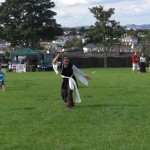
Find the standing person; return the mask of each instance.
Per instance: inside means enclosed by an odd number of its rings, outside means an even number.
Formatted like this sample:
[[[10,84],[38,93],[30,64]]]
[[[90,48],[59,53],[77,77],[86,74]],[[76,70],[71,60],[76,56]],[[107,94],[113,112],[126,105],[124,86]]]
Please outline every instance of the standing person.
[[[148,70],[146,71],[150,72],[150,55],[147,57],[148,61],[147,59],[148,66]]]
[[[140,58],[140,71],[144,73],[146,72],[146,67],[147,61],[145,56],[143,52]]]
[[[61,96],[65,103],[67,108],[71,108],[75,107],[75,104],[73,100],[73,92],[74,88],[76,92],[76,97],[75,101],[76,103],[80,103],[81,102],[80,95],[79,96],[77,81],[75,76],[74,73],[75,72],[77,77],[81,82],[87,86],[88,84],[88,80],[91,78],[87,76],[77,68],[74,64],[70,63],[70,61],[68,57],[67,56],[63,57],[62,62],[58,62],[59,56],[60,58],[60,53],[58,53],[56,57],[55,57],[53,61],[53,66],[54,70],[58,75],[57,67],[61,66],[61,76],[63,79],[61,89]]]
[[[137,55],[137,52],[135,52],[132,56],[132,71],[136,71],[135,70],[139,72],[140,70],[139,63],[139,59]]]
[[[4,88],[4,73],[1,69],[1,65],[0,68],[0,86],[2,89],[2,91],[6,90]]]

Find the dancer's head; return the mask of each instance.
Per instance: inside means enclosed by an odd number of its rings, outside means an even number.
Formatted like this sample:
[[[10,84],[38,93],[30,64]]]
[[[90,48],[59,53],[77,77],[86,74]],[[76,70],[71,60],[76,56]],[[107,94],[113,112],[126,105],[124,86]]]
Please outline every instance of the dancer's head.
[[[63,61],[63,65],[66,66],[69,64],[69,57],[68,56],[64,56],[62,60]]]

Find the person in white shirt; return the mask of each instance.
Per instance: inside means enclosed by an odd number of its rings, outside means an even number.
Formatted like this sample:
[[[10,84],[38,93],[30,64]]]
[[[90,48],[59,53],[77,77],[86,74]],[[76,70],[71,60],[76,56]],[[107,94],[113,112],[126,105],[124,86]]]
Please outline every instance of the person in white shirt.
[[[74,73],[74,71],[77,77],[81,82],[87,86],[88,86],[88,80],[91,79],[91,78],[87,76],[74,65],[75,64],[70,63],[69,58],[66,56],[63,57],[62,62],[58,62],[59,56],[60,58],[60,53],[58,53],[56,57],[55,57],[53,61],[53,66],[54,70],[58,75],[57,67],[61,67],[61,76],[63,79],[61,89],[61,96],[65,103],[67,108],[73,108],[75,107],[75,103],[80,103],[81,101],[81,100],[78,89],[77,81],[75,76]],[[75,88],[76,94],[75,102],[74,104],[73,95],[73,91]]]
[[[144,72],[146,72],[146,68],[147,60],[144,54],[143,52],[140,58],[140,72],[146,73]]]

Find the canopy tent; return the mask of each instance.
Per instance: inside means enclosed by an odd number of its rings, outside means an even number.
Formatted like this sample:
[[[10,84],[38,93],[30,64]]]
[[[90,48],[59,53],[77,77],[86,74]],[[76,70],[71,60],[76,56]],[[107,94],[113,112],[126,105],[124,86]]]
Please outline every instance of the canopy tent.
[[[30,48],[25,48],[21,50],[19,50],[12,52],[11,57],[20,56],[40,56],[44,55],[40,52],[36,50],[34,50]]]
[[[36,50],[34,50],[30,48],[25,48],[21,50],[17,50],[11,53],[11,61],[15,56],[18,62],[18,56],[37,56],[38,58],[38,60],[39,62],[42,57],[43,55],[44,54]]]
[[[30,48],[25,48],[21,50],[17,50],[11,53],[11,63],[12,65],[13,58],[16,57],[16,62],[18,65],[18,57],[21,56],[26,56],[27,60],[26,58],[26,62],[25,60],[27,66],[36,66],[34,63],[34,65],[29,63],[29,57],[32,56],[37,56],[38,60],[38,64],[43,57],[43,53],[39,52],[41,51],[34,50]]]

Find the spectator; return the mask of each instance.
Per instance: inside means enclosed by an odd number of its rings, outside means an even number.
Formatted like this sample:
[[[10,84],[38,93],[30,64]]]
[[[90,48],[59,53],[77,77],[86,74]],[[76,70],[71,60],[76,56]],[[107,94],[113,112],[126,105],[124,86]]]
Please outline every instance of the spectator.
[[[145,73],[146,71],[146,67],[147,61],[145,56],[143,52],[140,58],[140,72],[141,72]]]
[[[139,59],[137,55],[137,52],[135,52],[132,56],[132,71],[136,71],[135,70],[139,72],[140,70],[139,63]]]

